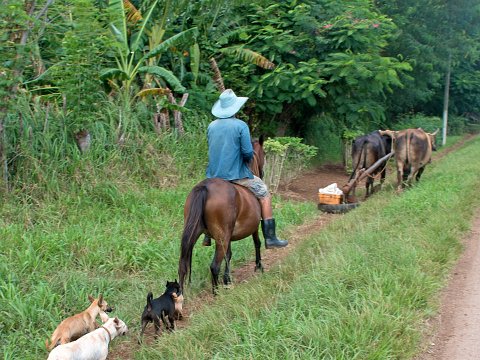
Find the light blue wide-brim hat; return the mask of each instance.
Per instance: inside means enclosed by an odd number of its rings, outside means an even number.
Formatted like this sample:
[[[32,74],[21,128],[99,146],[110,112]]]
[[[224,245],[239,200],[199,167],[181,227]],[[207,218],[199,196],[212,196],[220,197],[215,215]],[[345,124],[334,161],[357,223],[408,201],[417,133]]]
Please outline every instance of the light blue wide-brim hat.
[[[211,112],[215,117],[220,118],[228,118],[234,116],[238,112],[248,99],[248,97],[237,97],[232,89],[225,89],[219,97],[219,98],[215,103],[212,108]]]

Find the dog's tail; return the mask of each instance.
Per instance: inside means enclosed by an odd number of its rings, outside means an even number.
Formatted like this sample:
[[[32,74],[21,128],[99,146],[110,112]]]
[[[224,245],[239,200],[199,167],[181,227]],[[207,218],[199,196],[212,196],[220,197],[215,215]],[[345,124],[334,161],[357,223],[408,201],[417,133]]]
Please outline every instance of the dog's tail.
[[[153,296],[152,292],[149,292],[147,296],[147,311],[151,311],[152,310],[152,306]]]
[[[53,349],[58,343],[59,339],[54,334],[50,340],[48,338],[45,342],[45,345],[48,351],[54,350]]]
[[[187,214],[185,220],[181,243],[181,253],[178,272],[181,292],[183,290],[184,282],[187,272],[189,276],[189,281],[191,281],[191,268],[193,247],[205,228],[204,219],[204,210],[208,192],[206,185],[202,184],[194,187],[189,196],[189,204],[188,209],[186,209]]]

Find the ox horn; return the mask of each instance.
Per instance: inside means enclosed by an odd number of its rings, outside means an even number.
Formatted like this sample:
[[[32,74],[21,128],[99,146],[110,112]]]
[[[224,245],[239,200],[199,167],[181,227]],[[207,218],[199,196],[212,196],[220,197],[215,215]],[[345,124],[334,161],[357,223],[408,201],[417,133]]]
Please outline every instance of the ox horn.
[[[435,132],[430,134],[430,135],[435,136],[436,136],[439,131],[438,127]]]

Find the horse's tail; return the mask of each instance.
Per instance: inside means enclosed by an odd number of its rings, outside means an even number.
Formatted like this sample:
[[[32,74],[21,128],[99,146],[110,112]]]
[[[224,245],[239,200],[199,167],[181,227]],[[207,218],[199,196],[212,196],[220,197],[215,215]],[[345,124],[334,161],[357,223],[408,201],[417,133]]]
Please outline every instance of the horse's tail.
[[[191,268],[193,248],[197,240],[204,230],[205,229],[204,218],[204,210],[208,192],[208,188],[204,185],[194,187],[190,195],[190,204],[185,221],[181,242],[181,254],[179,264],[179,278],[181,291],[183,291],[184,278],[188,272],[189,277],[189,281],[191,281]]]

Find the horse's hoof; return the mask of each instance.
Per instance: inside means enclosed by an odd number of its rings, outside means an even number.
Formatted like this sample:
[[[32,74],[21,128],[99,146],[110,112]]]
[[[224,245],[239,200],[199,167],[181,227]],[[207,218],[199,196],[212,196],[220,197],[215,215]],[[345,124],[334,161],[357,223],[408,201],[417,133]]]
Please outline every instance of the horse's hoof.
[[[263,274],[264,270],[264,269],[262,265],[258,266],[255,266],[254,271],[255,272],[257,272],[257,270],[260,270]]]

